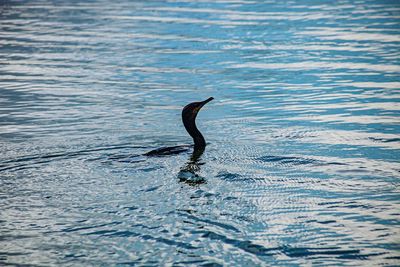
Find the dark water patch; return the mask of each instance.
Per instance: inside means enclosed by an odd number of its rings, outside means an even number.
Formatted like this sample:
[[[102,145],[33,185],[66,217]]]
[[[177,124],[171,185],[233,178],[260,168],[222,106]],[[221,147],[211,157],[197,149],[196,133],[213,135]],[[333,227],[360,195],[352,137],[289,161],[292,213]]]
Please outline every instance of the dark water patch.
[[[71,254],[67,254],[63,257],[65,258],[69,258],[76,259],[84,257],[86,257],[86,255],[84,254],[77,254],[73,253]]]
[[[152,230],[156,229],[160,229],[162,227],[160,226],[151,226],[139,223],[140,224],[135,224],[131,226],[137,227],[141,227],[140,228]]]
[[[152,187],[140,190],[138,191],[145,192],[152,192],[157,190],[163,186],[154,186]]]
[[[312,164],[316,164],[318,161],[311,159],[297,157],[279,156],[262,156],[264,157],[259,157],[258,160],[265,162],[272,163],[280,165],[301,165]]]
[[[333,220],[328,220],[324,221],[318,221],[318,223],[323,224],[328,224],[337,223],[337,221]]]
[[[0,235],[0,241],[7,241],[23,239],[28,239],[37,237],[37,235],[22,235],[24,234],[14,235],[5,233],[2,233],[1,237]]]
[[[110,231],[110,233],[106,235],[108,236],[117,237],[136,237],[140,236],[140,234],[129,230],[120,230],[118,231]]]
[[[348,164],[337,162],[325,162],[323,161],[310,158],[306,158],[291,156],[263,156],[256,159],[265,162],[272,163],[278,165],[288,166],[305,165],[323,166],[328,165],[339,165],[344,166]]]
[[[219,227],[224,229],[227,230],[235,232],[241,232],[237,228],[231,225],[224,223],[208,219],[204,219],[194,215],[183,212],[179,212],[177,213],[181,216],[183,216],[195,223],[200,222],[198,223],[203,223]]]
[[[347,201],[337,202],[333,201],[335,202],[325,202],[317,204],[319,205],[326,205],[328,209],[329,207],[330,209],[341,208],[346,208],[358,210],[361,209],[370,210],[374,208],[374,206],[369,204],[361,204],[355,201]]]
[[[140,208],[136,206],[127,206],[122,208],[126,209],[130,211],[137,210]]]
[[[4,264],[4,266],[14,266],[29,267],[41,267],[44,265],[38,264],[21,264],[17,262],[8,261],[1,264]]]
[[[304,257],[321,256],[328,255],[340,257],[345,257],[349,259],[353,258],[354,259],[358,258],[358,259],[362,258],[365,259],[365,256],[360,255],[360,250],[347,250],[341,249],[337,247],[327,248],[311,248],[291,247],[282,247],[282,252],[288,256],[291,257]]]
[[[207,238],[213,240],[219,241],[233,246],[238,248],[246,252],[259,256],[272,256],[274,253],[275,249],[265,248],[264,246],[252,243],[251,241],[241,240],[240,240],[229,238],[223,235],[218,234],[214,232],[210,231],[198,230],[200,231],[193,231],[194,234],[201,234],[202,238]]]
[[[98,235],[108,237],[123,237],[121,238],[137,237],[144,240],[149,240],[165,244],[171,246],[192,250],[197,248],[187,243],[177,241],[166,238],[161,237],[157,237],[149,234],[145,234],[137,232],[130,230],[100,230],[102,231],[97,231],[88,233],[85,235]],[[151,230],[156,229],[154,228],[147,228]]]
[[[7,259],[7,256],[19,256],[28,255],[31,253],[27,252],[8,252],[0,251],[0,259]]]
[[[220,172],[215,176],[223,180],[234,181],[238,180],[242,180],[243,178],[243,176],[239,174],[235,173],[224,172]]]
[[[369,257],[381,255],[381,253],[377,253],[363,254],[360,250],[356,249],[342,249],[338,247],[321,247],[315,248],[299,247],[285,246],[269,248],[265,247],[261,245],[255,244],[250,241],[246,240],[240,240],[229,238],[225,236],[209,231],[203,231],[195,231],[196,234],[201,233],[203,238],[207,238],[218,241],[223,242],[227,244],[232,245],[242,250],[260,257],[268,256],[272,256],[276,254],[284,254],[289,257],[296,258],[303,257],[307,258],[311,258],[316,256],[320,257],[329,256],[346,259],[354,259],[367,260]]]
[[[304,257],[323,256],[328,255],[337,257],[341,258],[354,259],[367,259],[367,257],[373,255],[364,255],[360,254],[360,250],[351,250],[341,249],[336,247],[328,248],[312,248],[290,247],[286,246],[274,248],[267,248],[260,245],[254,244],[250,241],[243,241],[231,239],[222,236],[214,233],[210,232],[202,236],[214,239],[218,239],[227,243],[235,246],[249,253],[254,254],[258,256],[271,256],[277,253],[282,253],[287,256],[295,258],[298,257]]]
[[[256,177],[249,175],[243,175],[236,173],[232,173],[224,171],[220,171],[216,176],[218,178],[224,181],[230,182],[241,183],[263,183],[265,180],[265,178],[261,177]]]
[[[377,142],[389,143],[396,142],[400,142],[400,138],[381,138],[369,137],[369,139],[370,139]]]
[[[198,266],[207,267],[219,267],[223,266],[223,265],[216,263],[205,263]]]
[[[228,196],[223,199],[226,201],[231,201],[238,200],[238,198],[233,196]]]
[[[118,230],[100,230],[98,231],[91,232],[89,233],[84,234],[87,235],[91,235],[100,236],[104,236],[111,235],[117,231]]]
[[[385,259],[396,260],[400,260],[400,256],[388,256],[390,257],[385,257]],[[394,264],[393,266],[395,266]]]
[[[154,237],[150,235],[142,235],[141,238],[143,238],[145,240],[153,240],[168,245],[190,250],[197,249],[197,247],[195,247],[187,243],[176,241],[170,239],[159,237]]]
[[[143,260],[143,258],[140,258],[135,261],[125,261],[117,262],[117,265],[126,266],[136,266],[142,264]],[[153,263],[153,265],[147,264],[147,266],[156,266],[156,263]]]
[[[137,169],[143,172],[148,172],[146,173],[152,172],[156,170],[162,168],[158,166],[157,167],[143,168]],[[137,162],[139,161],[134,161]],[[154,191],[153,189],[152,191]]]
[[[62,230],[62,232],[80,232],[86,230],[88,230],[96,228],[100,228],[100,227],[116,225],[121,224],[121,222],[110,222],[112,223],[107,223],[96,225],[91,225],[76,227],[70,227]]]
[[[326,224],[334,224],[338,222],[334,220],[332,220],[320,221],[316,220],[309,220],[305,222],[309,223],[313,223]]]
[[[207,262],[207,260],[189,260],[187,261],[182,261],[174,263],[172,266],[176,267],[193,266],[212,267],[222,267],[223,265],[217,263],[211,262]]]

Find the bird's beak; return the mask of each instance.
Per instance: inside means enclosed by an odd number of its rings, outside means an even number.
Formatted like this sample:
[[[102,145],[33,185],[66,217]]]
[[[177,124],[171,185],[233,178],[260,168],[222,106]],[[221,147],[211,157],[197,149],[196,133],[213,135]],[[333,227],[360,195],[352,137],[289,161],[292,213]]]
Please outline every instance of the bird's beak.
[[[206,104],[214,99],[215,98],[211,97],[207,99],[198,103],[200,104],[195,108],[193,110],[193,114],[197,114],[202,107]]]
[[[204,106],[206,104],[214,99],[215,98],[211,97],[201,102],[200,108]]]

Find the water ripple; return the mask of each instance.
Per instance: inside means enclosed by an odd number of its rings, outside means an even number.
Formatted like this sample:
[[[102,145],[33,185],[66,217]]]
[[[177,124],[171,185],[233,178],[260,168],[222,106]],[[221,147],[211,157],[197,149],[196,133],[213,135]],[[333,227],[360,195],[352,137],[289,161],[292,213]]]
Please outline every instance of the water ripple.
[[[11,0],[0,4],[0,239],[0,265],[31,266],[56,265],[222,266],[355,265],[397,265],[399,260],[399,161],[400,137],[399,118],[400,56],[399,5],[378,0],[344,1],[335,3],[234,0],[208,1],[95,1],[70,4],[61,2],[29,1],[22,3]],[[181,124],[181,108],[188,103],[210,97],[216,98],[199,113],[197,123],[208,144],[204,153],[195,164],[191,160],[192,142]],[[147,153],[155,149],[185,145],[184,153],[151,158]],[[201,182],[191,182],[180,176],[188,167]]]

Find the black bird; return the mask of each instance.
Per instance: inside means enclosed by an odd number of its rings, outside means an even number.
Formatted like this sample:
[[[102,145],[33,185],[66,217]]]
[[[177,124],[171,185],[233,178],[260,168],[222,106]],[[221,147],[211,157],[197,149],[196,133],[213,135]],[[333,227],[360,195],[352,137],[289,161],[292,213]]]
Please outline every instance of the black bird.
[[[187,105],[183,108],[182,113],[182,121],[185,128],[189,134],[193,138],[194,144],[194,149],[193,153],[201,155],[206,146],[206,142],[203,136],[197,127],[195,121],[198,113],[203,106],[215,98],[211,97],[201,102],[194,102]],[[176,154],[186,151],[192,146],[184,145],[182,146],[177,146],[161,148],[147,152],[144,156],[162,156]]]

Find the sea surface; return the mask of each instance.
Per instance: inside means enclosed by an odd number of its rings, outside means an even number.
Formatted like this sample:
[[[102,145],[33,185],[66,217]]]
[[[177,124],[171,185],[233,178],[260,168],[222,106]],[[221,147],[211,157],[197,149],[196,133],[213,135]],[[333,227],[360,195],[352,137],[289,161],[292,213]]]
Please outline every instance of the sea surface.
[[[400,266],[400,2],[379,0],[339,1],[178,0],[160,1],[6,1],[0,1],[0,266],[7,266],[382,266]],[[194,161],[190,152],[151,158],[143,154],[153,149],[193,143],[181,123],[181,108],[190,102],[203,100],[214,97],[199,113],[196,123],[209,144],[200,158]],[[180,177],[189,168],[189,177]]]

